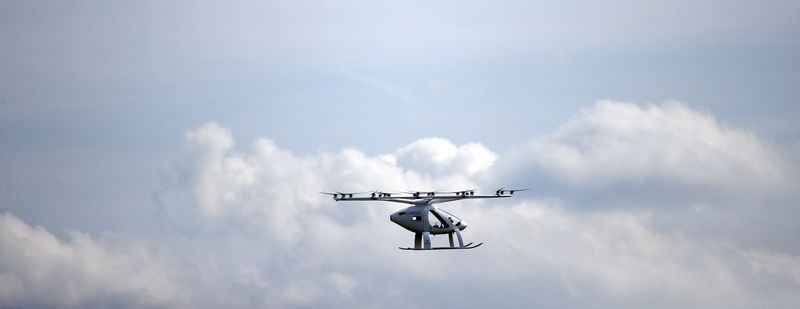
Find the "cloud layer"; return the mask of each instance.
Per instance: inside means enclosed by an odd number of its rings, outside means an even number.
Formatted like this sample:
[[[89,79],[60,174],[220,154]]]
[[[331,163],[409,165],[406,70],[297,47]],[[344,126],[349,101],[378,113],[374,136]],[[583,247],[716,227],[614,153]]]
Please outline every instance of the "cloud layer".
[[[746,185],[760,191],[772,187],[787,180],[782,169],[784,164],[778,154],[752,133],[744,130],[732,128],[720,123],[710,113],[693,110],[681,102],[670,102],[659,105],[649,104],[641,106],[632,103],[609,101],[601,101],[591,107],[585,108],[551,134],[541,139],[535,140],[522,150],[519,156],[568,185],[582,187],[603,187],[620,183],[641,183],[657,181],[738,189]]]
[[[779,231],[779,226],[736,226],[773,191],[798,201],[779,184],[793,181],[787,159],[753,133],[721,124],[713,116],[680,103],[640,105],[603,100],[583,110],[556,131],[501,155],[478,143],[457,144],[442,138],[420,139],[389,154],[370,155],[356,149],[298,155],[261,138],[246,148],[236,146],[231,130],[211,121],[185,134],[185,156],[162,176],[163,187],[153,195],[159,207],[160,236],[129,246],[115,245],[74,231],[68,241],[61,241],[41,227],[32,227],[8,213],[0,218],[2,248],[16,248],[0,252],[0,300],[5,304],[78,306],[97,303],[139,306],[205,306],[209,305],[281,307],[423,307],[440,301],[452,306],[481,307],[501,305],[508,307],[659,307],[793,308],[800,305],[800,246],[774,246],[768,241],[742,242],[743,238],[759,229]],[[389,222],[388,215],[400,206],[371,203],[336,203],[316,191],[341,190],[346,191],[473,188],[493,189],[501,179],[510,179],[525,187],[532,178],[551,187],[503,201],[442,204],[470,224],[464,235],[468,241],[486,241],[482,248],[466,252],[401,252],[396,247],[411,244],[413,235]],[[711,188],[720,195],[745,190],[751,198],[730,208],[713,195],[674,200],[680,207],[653,209],[663,196],[636,195],[626,200],[628,208],[600,208],[586,212],[585,200],[563,195],[585,195],[598,204],[614,204],[630,185],[645,188],[676,189]],[[697,216],[709,219],[739,218],[717,233],[684,228]],[[795,213],[786,208],[773,207],[773,218]],[[447,239],[434,237],[434,243],[444,243]],[[57,285],[68,277],[71,285]]]
[[[157,249],[141,244],[113,245],[93,238],[86,234],[76,231],[68,231],[69,241],[62,241],[40,226],[30,226],[12,214],[4,213],[0,215],[0,259],[0,305],[12,307],[80,307],[89,306],[112,307],[161,307],[186,306],[190,304],[186,294],[174,279],[175,271]]]

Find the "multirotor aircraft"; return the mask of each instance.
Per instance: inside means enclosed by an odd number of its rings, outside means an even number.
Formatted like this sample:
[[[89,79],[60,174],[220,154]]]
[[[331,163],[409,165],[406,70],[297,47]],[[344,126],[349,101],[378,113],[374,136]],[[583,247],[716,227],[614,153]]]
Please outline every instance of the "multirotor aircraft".
[[[495,195],[475,195],[475,189],[445,192],[431,191],[407,191],[399,193],[391,193],[378,191],[354,193],[340,192],[320,192],[332,196],[335,201],[373,201],[403,203],[411,206],[390,214],[390,220],[415,234],[414,247],[398,247],[403,250],[428,250],[451,249],[472,249],[484,244],[469,242],[465,246],[461,233],[467,226],[465,222],[454,215],[433,205],[435,204],[470,199],[508,198],[518,191],[524,191],[528,189],[505,189],[501,188],[495,191]],[[449,239],[449,247],[432,247],[430,236],[440,234],[447,234]],[[459,245],[455,247],[454,233]],[[366,197],[358,195],[368,194]]]

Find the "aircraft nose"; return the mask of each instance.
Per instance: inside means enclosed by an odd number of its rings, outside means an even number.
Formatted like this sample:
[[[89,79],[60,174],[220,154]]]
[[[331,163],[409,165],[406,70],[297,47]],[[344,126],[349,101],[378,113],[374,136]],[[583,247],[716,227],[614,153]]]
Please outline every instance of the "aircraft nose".
[[[464,221],[459,221],[457,225],[456,225],[459,229],[460,230],[464,230],[467,226],[466,222]]]

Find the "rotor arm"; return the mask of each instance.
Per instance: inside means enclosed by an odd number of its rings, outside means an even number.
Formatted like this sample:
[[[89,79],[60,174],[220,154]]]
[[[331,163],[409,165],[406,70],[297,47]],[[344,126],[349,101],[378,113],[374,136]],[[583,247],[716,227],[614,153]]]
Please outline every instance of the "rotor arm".
[[[407,204],[415,204],[412,200],[395,198],[374,198],[364,197],[362,198],[342,198],[336,199],[337,202],[342,201],[363,201],[384,202],[391,202]]]
[[[433,199],[432,199],[430,203],[432,204],[437,203],[441,203],[470,199],[483,199],[504,198],[508,198],[512,196],[503,195],[497,196],[499,195],[465,195],[467,196],[445,197]]]

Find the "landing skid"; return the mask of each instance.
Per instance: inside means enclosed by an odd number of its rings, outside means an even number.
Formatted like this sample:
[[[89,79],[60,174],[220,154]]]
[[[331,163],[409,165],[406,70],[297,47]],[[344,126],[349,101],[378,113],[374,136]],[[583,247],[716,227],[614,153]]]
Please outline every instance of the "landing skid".
[[[484,243],[479,243],[475,245],[474,246],[472,242],[462,247],[435,247],[428,249],[420,248],[402,247],[398,247],[399,249],[404,250],[413,250],[417,251],[432,250],[454,250],[469,249],[473,249],[478,247],[482,245]]]

